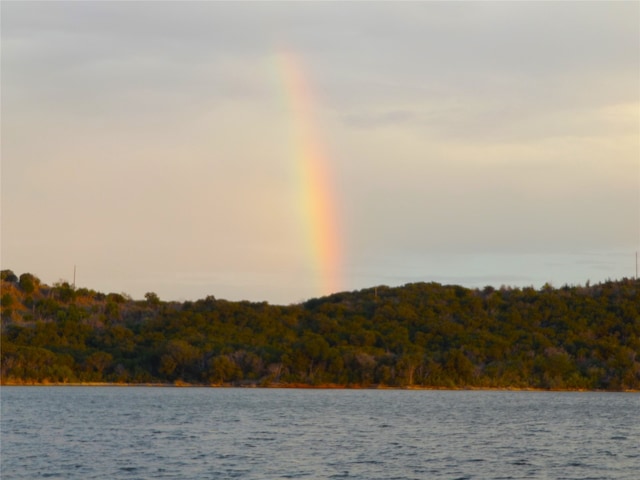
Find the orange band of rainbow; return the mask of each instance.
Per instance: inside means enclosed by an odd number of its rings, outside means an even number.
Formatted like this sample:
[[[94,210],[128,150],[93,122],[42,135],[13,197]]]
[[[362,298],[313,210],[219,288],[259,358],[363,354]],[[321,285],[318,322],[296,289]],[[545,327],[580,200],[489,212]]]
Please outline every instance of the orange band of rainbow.
[[[341,290],[341,248],[337,206],[331,180],[329,161],[319,140],[312,116],[313,103],[311,91],[304,77],[300,62],[291,52],[285,52],[278,55],[279,72],[284,84],[286,101],[292,128],[294,166],[296,174],[301,209],[300,213],[306,234],[312,260],[312,267],[316,275],[321,293],[326,294],[334,293]]]

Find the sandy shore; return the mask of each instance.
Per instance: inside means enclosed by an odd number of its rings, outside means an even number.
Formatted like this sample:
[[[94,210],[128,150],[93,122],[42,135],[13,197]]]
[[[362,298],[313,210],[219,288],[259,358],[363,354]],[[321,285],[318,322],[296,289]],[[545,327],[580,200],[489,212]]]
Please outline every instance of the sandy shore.
[[[51,382],[22,382],[8,381],[0,383],[0,386],[25,386],[42,387],[53,386],[76,387],[151,387],[194,388],[239,388],[286,389],[347,390],[399,390],[430,391],[524,391],[557,392],[615,392],[638,393],[640,390],[610,390],[566,389],[549,389],[530,387],[478,387],[474,386],[458,387],[418,386],[356,385],[324,384],[315,385],[296,383],[273,383],[265,385],[253,384],[240,385],[228,384],[193,384],[184,382],[166,383],[120,383],[98,382],[65,383]]]

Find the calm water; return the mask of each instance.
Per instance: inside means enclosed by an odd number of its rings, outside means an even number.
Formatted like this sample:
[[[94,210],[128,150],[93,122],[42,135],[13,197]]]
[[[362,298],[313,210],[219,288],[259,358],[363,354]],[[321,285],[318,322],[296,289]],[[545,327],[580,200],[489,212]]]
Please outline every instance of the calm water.
[[[2,480],[48,478],[71,479],[272,479],[295,478],[322,479],[508,479],[530,478],[551,479],[640,479],[640,394],[521,392],[225,389],[73,387],[3,387],[1,393],[1,474]]]

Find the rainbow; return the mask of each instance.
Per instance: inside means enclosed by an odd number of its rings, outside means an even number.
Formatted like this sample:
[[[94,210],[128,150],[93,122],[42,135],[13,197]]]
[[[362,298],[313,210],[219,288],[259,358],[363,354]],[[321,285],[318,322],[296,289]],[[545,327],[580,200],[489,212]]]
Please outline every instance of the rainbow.
[[[342,259],[341,242],[336,197],[331,180],[330,162],[319,139],[318,131],[313,122],[313,96],[305,77],[301,62],[292,52],[280,51],[277,55],[277,68],[279,80],[283,87],[285,103],[290,120],[294,171],[301,221],[306,238],[306,243],[309,247],[310,265],[316,277],[318,290],[324,295],[341,291],[342,287],[342,275],[341,271]]]

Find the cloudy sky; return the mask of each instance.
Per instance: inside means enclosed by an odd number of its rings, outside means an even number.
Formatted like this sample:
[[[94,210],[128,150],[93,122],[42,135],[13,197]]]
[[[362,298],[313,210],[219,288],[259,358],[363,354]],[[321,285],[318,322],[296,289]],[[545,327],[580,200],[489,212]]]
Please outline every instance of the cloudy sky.
[[[207,296],[287,304],[328,293],[326,278],[334,278],[333,289],[348,290],[429,280],[472,287],[580,284],[634,276],[634,253],[640,249],[640,4],[636,2],[437,3],[353,2],[282,3],[62,2],[4,2],[1,10],[2,60],[2,268],[34,273],[47,283],[71,279],[77,265],[77,286],[141,297],[152,290],[164,300],[198,299]],[[300,175],[300,160],[321,149],[326,209],[331,215],[331,231],[313,230],[314,214],[302,204],[306,186]],[[331,263],[312,247],[332,236],[337,252]],[[293,91],[291,72],[306,85],[303,93]],[[298,137],[303,130],[313,137],[313,149]]]

